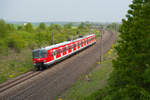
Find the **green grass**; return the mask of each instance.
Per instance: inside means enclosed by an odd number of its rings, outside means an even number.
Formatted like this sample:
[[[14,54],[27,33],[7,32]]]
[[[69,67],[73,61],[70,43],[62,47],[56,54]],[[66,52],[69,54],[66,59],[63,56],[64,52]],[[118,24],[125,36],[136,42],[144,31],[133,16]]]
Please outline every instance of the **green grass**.
[[[1,53],[0,57],[1,61],[0,59],[0,84],[4,82],[20,75],[33,69],[34,68],[32,62],[32,57],[31,52],[32,54],[31,50],[27,49],[24,50],[20,53],[16,54],[18,53],[16,53],[11,50],[7,56],[6,55],[2,55]]]
[[[81,100],[89,95],[95,91],[99,89],[104,87],[107,83],[107,79],[109,76],[109,75],[112,71],[112,59],[115,55],[112,50],[112,49],[107,53],[104,57],[105,61],[100,64],[100,62],[97,62],[97,67],[93,70],[87,75],[82,75],[80,79],[71,87],[73,88],[68,89],[62,96],[63,100]]]

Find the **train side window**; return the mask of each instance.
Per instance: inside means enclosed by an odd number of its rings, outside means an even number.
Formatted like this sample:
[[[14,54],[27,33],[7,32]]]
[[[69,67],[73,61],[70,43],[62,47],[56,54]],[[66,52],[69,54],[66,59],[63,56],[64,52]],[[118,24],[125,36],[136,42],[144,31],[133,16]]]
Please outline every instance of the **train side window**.
[[[61,54],[59,53],[61,52],[59,48],[57,51],[57,54]]]
[[[51,53],[51,57],[55,56],[54,55],[52,51]]]
[[[69,51],[71,48],[71,46],[69,46]]]
[[[76,44],[73,44],[73,48],[77,47],[76,46]]]
[[[54,50],[54,57],[57,53],[56,50],[55,52]]]
[[[65,52],[65,46],[63,49],[63,52]]]
[[[58,50],[55,51],[56,55],[58,54]]]
[[[57,56],[59,53],[58,49],[56,52]]]

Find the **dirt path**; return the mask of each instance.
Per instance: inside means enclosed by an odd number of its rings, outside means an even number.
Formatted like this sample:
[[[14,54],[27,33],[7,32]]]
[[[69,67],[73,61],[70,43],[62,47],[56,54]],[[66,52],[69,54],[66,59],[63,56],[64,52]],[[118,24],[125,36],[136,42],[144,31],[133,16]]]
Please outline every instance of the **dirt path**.
[[[68,59],[64,60],[63,62],[59,63],[44,71],[40,74],[35,77],[20,84],[0,94],[0,100],[55,100],[57,96],[63,92],[68,88],[72,86],[72,85],[80,76],[81,75],[85,73],[91,68],[93,67],[93,63],[94,65],[100,57],[100,48],[101,44],[99,40],[98,40],[96,44],[81,52],[80,53],[73,56]],[[105,34],[103,36],[103,43],[104,47],[103,52],[104,54],[110,48],[115,39],[115,35],[110,32],[106,31],[105,30]]]

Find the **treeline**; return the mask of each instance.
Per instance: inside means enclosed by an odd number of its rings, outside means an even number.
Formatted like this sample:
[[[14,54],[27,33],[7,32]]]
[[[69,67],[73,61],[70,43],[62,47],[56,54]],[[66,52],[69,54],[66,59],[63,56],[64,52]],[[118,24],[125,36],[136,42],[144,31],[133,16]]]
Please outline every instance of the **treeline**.
[[[95,92],[85,99],[86,100],[150,100],[150,1],[148,0],[133,0],[133,4],[130,5],[130,10],[128,10],[128,14],[126,15],[127,19],[122,19],[122,24],[120,28],[120,34],[121,32],[120,39],[117,44],[116,47],[117,57],[113,62],[113,71],[108,80],[108,83],[106,87]]]
[[[14,51],[19,52],[24,48],[28,48],[32,49],[37,48],[44,46],[51,45],[52,43],[52,33],[54,33],[54,43],[58,43],[75,38],[79,35],[84,35],[90,32],[90,24],[81,23],[79,26],[75,27],[70,23],[67,24],[62,26],[57,24],[50,24],[48,27],[46,24],[42,23],[40,23],[38,27],[33,26],[31,23],[25,23],[27,24],[17,26],[13,24],[8,24],[3,20],[1,18],[0,23],[0,53],[5,52],[6,52],[11,49],[16,50]]]

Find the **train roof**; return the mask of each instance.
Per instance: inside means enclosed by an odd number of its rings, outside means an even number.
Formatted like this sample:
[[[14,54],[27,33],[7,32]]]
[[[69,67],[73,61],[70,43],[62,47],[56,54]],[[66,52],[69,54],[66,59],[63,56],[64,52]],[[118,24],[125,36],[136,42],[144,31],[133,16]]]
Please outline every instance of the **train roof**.
[[[38,49],[33,50],[33,51],[40,50],[48,50],[59,47],[60,46],[62,46],[76,41],[86,38],[90,37],[95,35],[96,34],[92,34],[90,35],[84,36],[84,37],[73,40],[69,41],[67,41],[60,43],[49,46]]]

